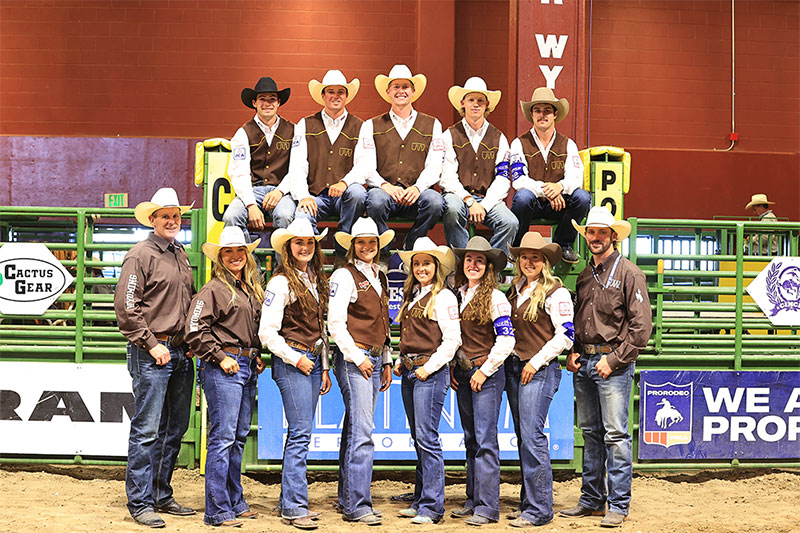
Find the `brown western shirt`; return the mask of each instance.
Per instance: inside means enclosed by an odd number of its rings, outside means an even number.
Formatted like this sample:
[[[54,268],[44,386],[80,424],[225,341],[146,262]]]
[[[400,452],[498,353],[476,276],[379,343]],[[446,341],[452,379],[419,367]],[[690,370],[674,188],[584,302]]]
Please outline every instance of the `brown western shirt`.
[[[425,309],[433,293],[429,293],[409,307],[405,309],[401,318],[401,335],[399,349],[401,354],[421,354],[432,355],[442,343],[443,336],[438,322],[424,316]]]
[[[483,197],[494,179],[497,153],[499,149],[501,132],[490,123],[480,144],[480,148],[477,153],[473,148],[464,128],[463,121],[459,121],[449,128],[458,163],[458,172],[459,180],[464,188],[471,194],[477,194]]]
[[[267,144],[265,135],[253,118],[242,126],[247,136],[250,147],[251,180],[253,185],[267,185],[278,186],[288,172],[290,151],[294,134],[294,123],[282,117],[281,118],[271,144]]]
[[[546,162],[533,138],[533,134],[530,130],[519,137],[526,160],[529,175],[531,179],[552,183],[560,182],[564,177],[564,167],[567,156],[567,145],[569,138],[556,131],[556,136]]]
[[[388,295],[388,282],[386,276],[383,272],[379,272],[382,294],[378,295],[364,274],[359,271],[353,264],[349,263],[343,266],[349,271],[353,278],[358,292],[357,300],[349,305],[347,322],[349,332],[354,341],[361,344],[371,346],[383,346],[390,337],[389,328]]]
[[[381,177],[392,185],[400,185],[404,187],[409,187],[415,184],[418,177],[425,167],[425,163],[433,135],[434,117],[419,112],[413,126],[405,139],[401,138],[392,122],[388,112],[372,119],[373,133],[377,162],[377,170]]]
[[[352,168],[354,163],[354,153],[362,123],[361,119],[349,112],[336,141],[332,145],[320,112],[305,118],[305,138],[307,146],[308,172],[308,189],[311,194],[317,195],[334,184],[342,180]]]
[[[516,300],[519,295],[516,286],[512,285],[508,295],[512,308],[511,319],[515,334],[516,340],[515,350],[521,361],[527,361],[537,354],[548,341],[554,337],[555,329],[549,314],[540,308],[535,321],[528,320],[524,317],[531,303],[531,298],[527,299],[518,307]],[[552,295],[562,284],[558,284],[546,293],[546,297]]]

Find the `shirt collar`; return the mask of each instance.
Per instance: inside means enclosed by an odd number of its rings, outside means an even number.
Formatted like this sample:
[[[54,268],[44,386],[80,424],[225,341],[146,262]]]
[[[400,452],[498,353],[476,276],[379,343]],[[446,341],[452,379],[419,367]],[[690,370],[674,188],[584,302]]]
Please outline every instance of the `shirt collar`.
[[[612,254],[601,262],[600,265],[595,266],[593,259],[590,261],[590,265],[597,271],[602,272],[610,268],[610,267],[619,255],[619,251],[615,250]]]
[[[759,216],[760,221],[768,215],[772,213],[772,210],[767,210]]]
[[[367,263],[357,258],[354,258],[354,265],[359,271],[363,272],[372,271],[373,276],[377,276],[377,266],[374,262],[372,263]]]
[[[465,118],[462,118],[462,124],[468,137],[478,136],[479,138],[483,138],[488,128],[489,124],[488,120],[484,119],[482,126],[478,130],[474,130]]]
[[[170,241],[166,239],[155,234],[155,232],[151,232],[148,237],[162,252],[166,251],[171,243],[176,249],[181,247],[181,245],[178,241],[174,240]]]
[[[402,118],[398,115],[391,109],[389,113],[392,120],[400,123],[406,126],[412,124],[415,120],[417,116],[417,112],[412,107],[411,113],[408,118]]]
[[[272,127],[267,126],[256,114],[255,118],[255,122],[264,133],[269,132],[274,133],[277,129],[280,122],[280,118],[278,115]]]
[[[555,128],[554,128],[552,136],[550,140],[546,146],[542,146],[542,143],[536,132],[535,127],[531,127],[530,132],[534,139],[536,144],[541,148],[547,151],[551,148],[556,138],[557,132]]]
[[[415,299],[419,299],[423,297],[427,294],[432,291],[433,284],[429,284],[423,287],[419,286],[417,286],[417,292],[416,294]]]
[[[324,108],[321,112],[323,122],[326,127],[335,127],[341,125],[346,119],[348,115],[346,108],[343,112],[339,117],[335,118],[330,117],[326,112]]]

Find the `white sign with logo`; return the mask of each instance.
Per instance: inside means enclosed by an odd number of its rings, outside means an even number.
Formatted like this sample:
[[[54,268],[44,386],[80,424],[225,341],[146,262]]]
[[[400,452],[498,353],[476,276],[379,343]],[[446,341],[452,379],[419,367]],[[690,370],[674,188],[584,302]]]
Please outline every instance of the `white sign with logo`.
[[[747,287],[747,291],[774,325],[791,326],[800,326],[800,257],[775,257]]]
[[[135,412],[131,378],[124,364],[96,364],[0,362],[0,454],[94,455],[105,456],[126,456],[131,418]]]
[[[40,243],[9,243],[0,247],[0,313],[8,315],[42,315],[75,279],[45,245]]]

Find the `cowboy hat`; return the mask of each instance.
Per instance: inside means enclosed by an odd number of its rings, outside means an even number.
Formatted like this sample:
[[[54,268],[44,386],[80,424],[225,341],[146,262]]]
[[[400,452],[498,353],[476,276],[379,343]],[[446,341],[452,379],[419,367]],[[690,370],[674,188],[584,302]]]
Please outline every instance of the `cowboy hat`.
[[[751,200],[745,207],[746,211],[756,205],[773,205],[776,203],[768,200],[766,194],[755,194],[751,196]]]
[[[412,265],[413,256],[420,253],[427,254],[435,258],[441,266],[442,272],[445,276],[454,269],[456,260],[452,250],[446,246],[437,246],[429,237],[421,237],[415,240],[412,251],[401,251],[397,252],[399,256],[408,269],[410,270]]]
[[[478,252],[484,254],[490,262],[494,265],[497,272],[501,272],[507,265],[507,256],[502,250],[491,247],[490,243],[483,236],[473,236],[468,242],[465,248],[453,248],[453,252],[462,263],[466,252]]]
[[[585,236],[586,227],[606,227],[610,228],[617,233],[617,240],[620,242],[629,236],[631,229],[631,224],[624,220],[616,221],[606,206],[596,206],[591,208],[588,214],[585,226],[581,226],[573,219],[571,220],[572,224],[581,235]]]
[[[379,235],[377,226],[375,222],[372,218],[364,217],[360,217],[353,225],[350,233],[340,231],[334,234],[335,241],[347,251],[350,247],[352,240],[358,237],[378,237],[380,249],[386,247],[393,239],[395,235],[395,231],[390,229]]]
[[[273,231],[270,240],[271,247],[278,252],[282,252],[287,241],[296,237],[306,238],[311,237],[315,238],[317,242],[323,239],[327,234],[328,230],[326,227],[319,235],[315,235],[313,227],[309,219],[304,217],[296,218],[285,228],[280,228]]]
[[[387,77],[380,74],[375,77],[374,83],[377,91],[385,101],[392,103],[386,91],[393,80],[402,79],[407,79],[414,85],[414,93],[411,99],[412,103],[417,100],[421,96],[425,89],[427,82],[426,76],[422,74],[412,75],[411,70],[405,65],[399,64],[393,66]]]
[[[256,109],[251,102],[256,99],[257,95],[263,93],[276,93],[280,103],[280,105],[284,105],[288,100],[290,96],[291,88],[287,88],[279,90],[274,80],[270,77],[261,77],[258,81],[254,88],[244,88],[241,93],[241,99],[245,106],[252,109]]]
[[[154,227],[149,220],[150,215],[159,209],[170,207],[176,207],[180,209],[181,215],[191,209],[194,203],[187,206],[179,203],[176,191],[172,188],[167,187],[157,190],[149,202],[142,202],[137,205],[134,210],[135,217],[140,224],[149,227]]]
[[[532,115],[532,106],[539,103],[546,103],[554,106],[557,112],[554,122],[557,123],[564,119],[569,114],[569,103],[565,98],[557,99],[552,89],[545,87],[539,87],[534,90],[530,101],[520,101],[520,105],[524,116],[529,122],[533,122]]]
[[[343,73],[339,70],[328,70],[323,78],[321,82],[313,78],[308,84],[309,91],[313,100],[324,108],[325,104],[322,98],[322,94],[325,88],[331,86],[341,86],[345,88],[347,92],[347,96],[345,101],[345,105],[349,104],[355,97],[360,87],[360,82],[358,78],[354,78],[351,82],[348,83]]]
[[[246,242],[244,233],[240,227],[236,226],[225,226],[222,230],[219,237],[219,244],[207,242],[202,245],[202,252],[213,262],[217,262],[220,250],[229,247],[246,247],[251,254],[262,240],[258,239],[250,244]]]
[[[551,266],[561,261],[562,255],[562,249],[560,245],[556,243],[547,243],[540,233],[530,231],[525,233],[521,241],[520,246],[516,247],[510,247],[510,252],[513,257],[518,257],[521,252],[525,250],[529,250],[541,252],[548,260]]]
[[[476,76],[468,78],[463,87],[455,85],[448,90],[448,97],[451,103],[459,112],[463,106],[461,102],[468,93],[478,93],[482,94],[487,98],[488,104],[487,110],[490,112],[494,110],[501,98],[501,90],[490,91],[487,88],[486,82],[481,78]]]

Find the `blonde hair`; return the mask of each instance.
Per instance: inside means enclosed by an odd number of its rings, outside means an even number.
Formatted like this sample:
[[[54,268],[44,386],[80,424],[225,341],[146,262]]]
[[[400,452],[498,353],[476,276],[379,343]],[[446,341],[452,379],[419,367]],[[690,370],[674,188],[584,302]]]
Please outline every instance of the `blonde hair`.
[[[485,254],[483,254],[486,259],[486,268],[473,297],[461,314],[461,319],[474,321],[480,324],[485,324],[492,321],[492,294],[498,285],[498,276],[493,264]],[[459,258],[456,274],[456,282],[457,286],[461,286],[468,282],[463,270],[463,265],[465,255]]]
[[[431,296],[422,314],[427,318],[431,319],[434,312],[436,296],[445,286],[445,281],[446,277],[443,273],[439,260],[435,257],[431,255],[434,260],[436,268],[431,290]],[[402,316],[403,312],[407,309],[409,303],[412,299],[414,288],[420,285],[413,274],[410,267],[407,267],[408,271],[403,290],[403,304],[398,312],[398,316]],[[412,257],[412,265],[413,263],[413,255]]]
[[[306,311],[313,309],[314,297],[298,275],[298,262],[291,252],[291,242],[294,237],[285,241],[281,255],[282,260],[273,275],[282,275],[287,278],[288,288],[298,299],[302,308]],[[312,258],[308,265],[312,280],[316,281],[319,300],[323,313],[327,312],[329,293],[328,279],[324,272],[322,252],[318,241],[315,239],[315,250]]]
[[[544,307],[547,294],[554,288],[563,285],[560,278],[552,274],[549,259],[542,253],[543,266],[540,277],[530,296],[530,303],[522,319],[534,322],[537,320],[539,309]],[[527,284],[527,278],[522,272],[520,265],[520,253],[515,259],[514,266],[516,274],[512,282],[515,285],[524,280]]]
[[[252,254],[248,252],[246,255],[246,262],[242,272],[241,281],[243,290],[247,293],[254,295],[259,303],[263,302],[264,294],[261,275],[257,264]],[[218,278],[231,290],[231,298],[230,303],[234,302],[236,298],[236,292],[234,288],[236,277],[222,262],[220,256],[222,252],[222,247],[217,257],[217,261],[213,261],[212,274],[212,278]]]

